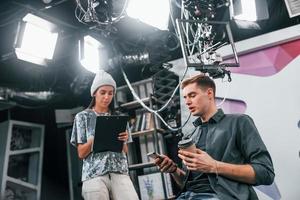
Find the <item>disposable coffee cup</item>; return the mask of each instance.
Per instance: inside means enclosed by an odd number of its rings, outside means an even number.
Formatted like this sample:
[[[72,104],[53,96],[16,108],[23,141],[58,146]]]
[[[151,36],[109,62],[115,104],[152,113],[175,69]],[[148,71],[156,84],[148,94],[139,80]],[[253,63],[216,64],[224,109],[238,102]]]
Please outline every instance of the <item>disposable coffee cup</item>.
[[[181,140],[178,144],[178,148],[182,150],[188,151],[194,153],[196,152],[196,147],[194,141],[193,142],[192,138],[188,138],[190,139]]]

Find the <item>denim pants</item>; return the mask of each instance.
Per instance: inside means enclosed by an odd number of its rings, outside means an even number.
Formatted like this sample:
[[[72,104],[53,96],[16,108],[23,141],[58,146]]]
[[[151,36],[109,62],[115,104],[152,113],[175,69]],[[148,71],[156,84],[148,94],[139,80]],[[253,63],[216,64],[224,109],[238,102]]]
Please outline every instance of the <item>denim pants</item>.
[[[212,193],[196,193],[189,191],[183,193],[176,199],[179,200],[220,200],[217,195],[218,194]]]

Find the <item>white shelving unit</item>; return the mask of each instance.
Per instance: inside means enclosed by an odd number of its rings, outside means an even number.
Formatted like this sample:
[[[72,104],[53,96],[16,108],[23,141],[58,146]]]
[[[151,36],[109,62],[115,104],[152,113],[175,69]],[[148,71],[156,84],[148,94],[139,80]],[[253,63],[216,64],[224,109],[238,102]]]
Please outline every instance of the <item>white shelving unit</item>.
[[[41,195],[42,167],[44,140],[44,125],[26,122],[12,120],[11,120],[0,123],[0,190],[0,199],[11,199],[34,200],[39,200]]]

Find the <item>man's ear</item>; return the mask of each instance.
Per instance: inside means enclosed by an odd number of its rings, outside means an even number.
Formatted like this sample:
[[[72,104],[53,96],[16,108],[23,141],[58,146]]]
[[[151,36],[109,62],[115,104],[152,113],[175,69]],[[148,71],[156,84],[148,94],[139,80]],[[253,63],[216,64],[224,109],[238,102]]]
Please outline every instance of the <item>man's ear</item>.
[[[212,88],[208,88],[207,91],[207,93],[210,98],[214,98],[214,93]]]

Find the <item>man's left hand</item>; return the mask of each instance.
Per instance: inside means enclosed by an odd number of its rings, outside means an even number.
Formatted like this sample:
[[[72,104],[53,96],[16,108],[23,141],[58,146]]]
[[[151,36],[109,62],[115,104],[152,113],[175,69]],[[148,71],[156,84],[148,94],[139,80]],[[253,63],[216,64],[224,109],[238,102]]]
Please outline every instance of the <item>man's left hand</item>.
[[[188,170],[195,171],[200,171],[206,173],[216,173],[217,169],[217,162],[209,155],[206,152],[199,149],[198,150],[197,148],[196,153],[189,152],[184,150],[179,150],[178,155],[183,161],[183,162],[187,167]]]

